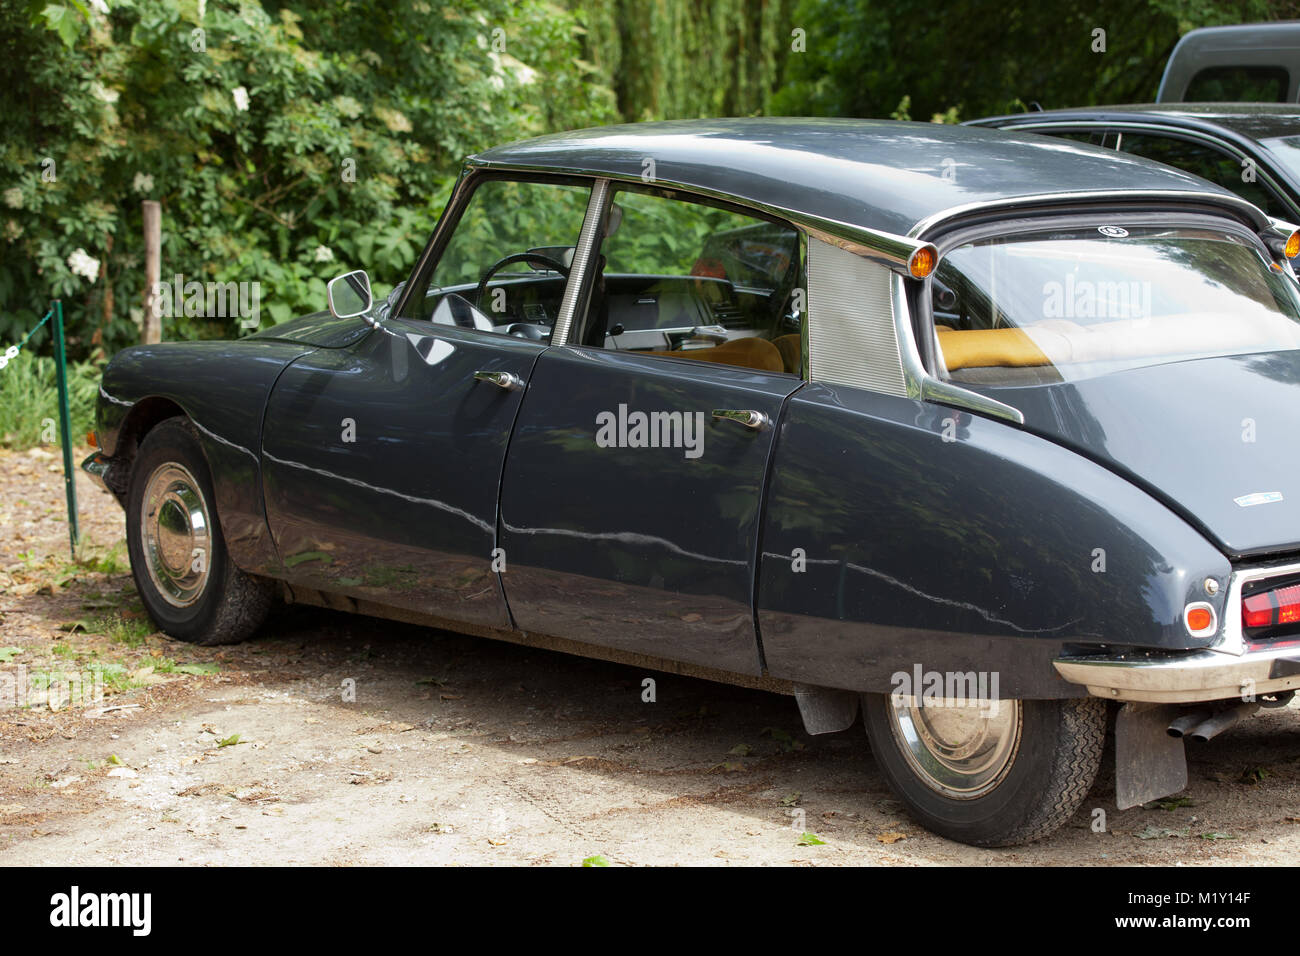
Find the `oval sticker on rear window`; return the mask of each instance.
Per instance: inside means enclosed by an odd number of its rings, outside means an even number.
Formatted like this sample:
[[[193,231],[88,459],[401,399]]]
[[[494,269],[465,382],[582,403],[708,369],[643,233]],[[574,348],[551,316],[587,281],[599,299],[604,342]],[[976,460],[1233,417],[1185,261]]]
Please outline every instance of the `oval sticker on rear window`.
[[[1098,227],[1098,231],[1105,236],[1112,238],[1126,238],[1130,233],[1124,228],[1117,226],[1108,225]]]

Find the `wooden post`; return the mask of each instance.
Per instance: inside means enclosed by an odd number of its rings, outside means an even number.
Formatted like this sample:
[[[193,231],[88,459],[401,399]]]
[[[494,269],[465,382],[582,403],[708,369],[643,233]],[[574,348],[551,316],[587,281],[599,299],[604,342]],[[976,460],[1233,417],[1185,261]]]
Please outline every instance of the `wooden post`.
[[[161,342],[161,321],[154,311],[155,290],[160,280],[161,210],[158,201],[144,200],[142,204],[143,228],[145,248],[145,278],[144,311],[141,330],[142,334],[141,341],[145,344],[153,344]]]

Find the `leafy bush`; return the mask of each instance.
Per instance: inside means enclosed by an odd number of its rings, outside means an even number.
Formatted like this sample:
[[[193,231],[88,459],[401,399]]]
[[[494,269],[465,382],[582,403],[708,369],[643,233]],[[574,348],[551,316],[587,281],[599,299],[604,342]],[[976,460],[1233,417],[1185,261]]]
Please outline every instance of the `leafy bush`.
[[[57,295],[66,302],[70,349],[82,356],[136,342],[144,295],[141,199],[158,199],[163,209],[162,281],[260,282],[262,325],[323,308],[325,280],[349,268],[368,268],[380,293],[404,277],[421,250],[464,156],[495,144],[555,129],[600,124],[614,119],[613,95],[580,59],[580,28],[572,13],[542,0],[459,0],[375,5],[260,2],[253,0],[113,0],[106,15],[94,4],[29,1],[28,9],[0,14],[0,50],[16,80],[0,89],[7,134],[0,146],[0,344],[18,339]],[[241,334],[237,317],[163,319],[164,339]]]

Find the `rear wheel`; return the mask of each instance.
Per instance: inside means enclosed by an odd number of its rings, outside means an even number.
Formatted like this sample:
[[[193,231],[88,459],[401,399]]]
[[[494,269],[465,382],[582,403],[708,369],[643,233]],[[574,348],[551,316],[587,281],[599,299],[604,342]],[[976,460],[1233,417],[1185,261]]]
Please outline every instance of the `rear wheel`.
[[[229,560],[215,508],[212,485],[206,462],[193,427],[185,418],[167,419],[149,432],[141,445],[132,468],[126,504],[128,550],[135,583],[148,613],[160,629],[177,640],[206,645],[234,643],[249,637],[264,620],[273,596],[271,583],[244,573]]]
[[[976,846],[1006,846],[1029,842],[1048,835],[1065,823],[1084,801],[1099,768],[1106,727],[1106,704],[1096,697],[1065,700],[940,700],[921,702],[912,697],[869,693],[862,698],[865,720],[873,752],[890,785],[918,822],[937,834]]]

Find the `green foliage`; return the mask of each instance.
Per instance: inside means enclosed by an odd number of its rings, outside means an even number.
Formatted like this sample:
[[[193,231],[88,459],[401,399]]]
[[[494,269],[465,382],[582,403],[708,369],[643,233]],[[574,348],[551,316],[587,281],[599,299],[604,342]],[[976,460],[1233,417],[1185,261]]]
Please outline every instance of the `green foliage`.
[[[7,133],[0,147],[0,343],[15,340],[41,315],[51,297],[64,297],[74,355],[136,342],[144,298],[141,199],[163,204],[162,281],[260,282],[263,325],[325,307],[324,282],[348,268],[368,268],[380,295],[405,276],[427,238],[463,157],[493,145],[565,127],[596,125],[614,120],[613,96],[580,61],[580,32],[574,15],[541,0],[404,0],[378,13],[373,4],[274,3],[264,0],[113,0],[106,15],[91,5],[30,5],[24,14],[0,13],[0,50],[13,77],[0,92]],[[178,318],[163,318],[164,338],[234,336],[238,319]]]
[[[708,4],[665,0],[570,0],[570,6],[584,29],[584,65],[589,62],[597,77],[614,88],[619,113],[628,121],[771,113],[771,98],[793,43],[791,13],[796,0],[712,0]]]
[[[500,181],[488,181],[477,188],[438,264],[432,283],[443,287],[479,281],[483,272],[499,259],[531,248],[553,246],[572,246],[576,244],[587,205],[589,191],[576,186]],[[506,266],[503,273],[529,272],[529,264]]]
[[[17,341],[56,296],[65,299],[71,352],[81,359],[137,341],[144,303],[141,200],[157,200],[163,211],[162,280],[259,283],[262,326],[325,307],[324,282],[349,268],[366,268],[380,297],[407,275],[443,206],[463,157],[491,146],[552,131],[633,120],[756,114],[882,116],[951,122],[1040,103],[1047,107],[1150,100],[1177,36],[1199,25],[1294,17],[1298,0],[1066,0],[1034,5],[956,0],[932,11],[896,0],[538,0],[288,0],[13,0],[0,8],[0,111],[7,129],[0,143],[0,346]],[[246,335],[237,318],[180,317],[163,319],[165,339]],[[1095,51],[1096,30],[1105,30],[1106,52]],[[14,430],[13,418],[0,420],[0,435]],[[31,347],[49,347],[44,332]]]
[[[1008,4],[999,0],[955,0],[931,11],[899,0],[798,0],[792,22],[807,31],[807,52],[787,57],[783,86],[770,105],[773,113],[887,117],[893,112],[951,122],[958,108],[963,119],[1018,110],[1037,100],[1044,108],[1152,101],[1167,57],[1182,33],[1199,26],[1269,20],[1295,13],[1289,0],[1097,0],[1088,3]],[[1096,30],[1105,30],[1105,52],[1096,51]]]

